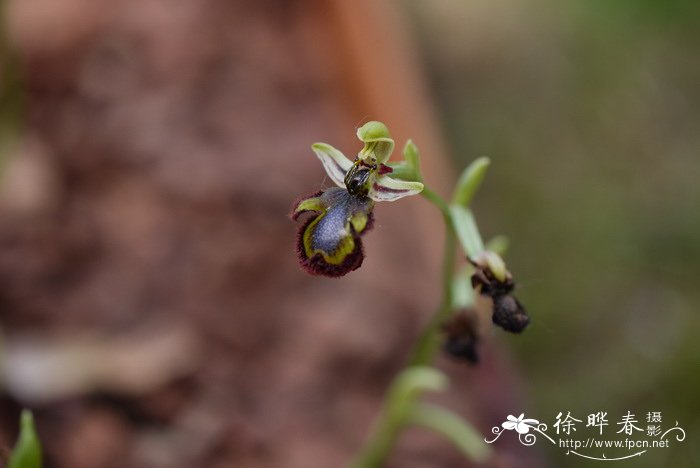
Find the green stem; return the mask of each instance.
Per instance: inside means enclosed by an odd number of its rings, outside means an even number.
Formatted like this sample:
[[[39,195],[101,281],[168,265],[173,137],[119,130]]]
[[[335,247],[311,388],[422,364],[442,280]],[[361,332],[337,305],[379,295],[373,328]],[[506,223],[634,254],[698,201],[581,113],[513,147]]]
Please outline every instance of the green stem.
[[[400,429],[404,422],[404,418],[399,418],[394,415],[388,409],[382,415],[375,428],[372,435],[364,447],[356,456],[349,466],[349,468],[378,468],[382,466],[384,461],[388,456],[398,436]],[[390,400],[384,403],[387,408],[393,406]]]
[[[445,225],[446,236],[442,267],[442,298],[437,311],[424,329],[414,349],[410,360],[409,369],[418,366],[430,364],[439,346],[438,329],[451,310],[452,298],[451,282],[454,270],[456,249],[456,237],[448,204],[436,193],[425,187],[421,195],[436,206],[442,213]],[[382,412],[370,438],[366,445],[351,464],[351,468],[380,468],[390,452],[401,429],[405,422],[408,412],[412,410],[414,403],[401,405],[402,411],[396,410],[397,404],[394,392],[390,392]]]
[[[448,205],[439,195],[426,187],[421,194],[442,212],[445,225],[445,246],[442,264],[442,297],[438,309],[422,332],[413,350],[409,365],[426,365],[431,362],[439,346],[438,330],[451,311],[452,299],[452,290],[451,286],[455,263],[456,239],[454,227]]]

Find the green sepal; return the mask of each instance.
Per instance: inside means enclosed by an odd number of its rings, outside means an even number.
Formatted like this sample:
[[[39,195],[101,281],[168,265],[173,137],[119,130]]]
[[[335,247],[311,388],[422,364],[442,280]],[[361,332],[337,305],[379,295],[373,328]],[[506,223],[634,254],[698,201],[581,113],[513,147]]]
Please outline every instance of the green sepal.
[[[389,158],[394,148],[394,141],[390,136],[388,129],[382,122],[374,121],[369,121],[357,130],[357,136],[361,141],[365,143],[364,147],[357,156],[364,160],[370,160],[374,163],[378,164],[385,163]]]
[[[392,168],[392,172],[388,174],[391,178],[408,181],[413,181],[422,182],[422,178],[418,172],[406,162],[402,161],[403,162],[393,163],[386,164]]]
[[[422,180],[421,174],[420,153],[418,148],[410,138],[404,146],[403,151],[404,160],[406,161],[407,165],[413,169],[418,175],[419,179],[416,180]]]

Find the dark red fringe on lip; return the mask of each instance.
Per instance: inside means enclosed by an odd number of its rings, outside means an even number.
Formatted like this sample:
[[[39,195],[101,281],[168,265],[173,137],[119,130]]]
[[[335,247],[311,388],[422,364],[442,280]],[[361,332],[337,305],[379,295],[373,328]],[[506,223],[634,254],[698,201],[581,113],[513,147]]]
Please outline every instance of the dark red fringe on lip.
[[[346,257],[342,263],[338,265],[331,264],[326,261],[320,253],[314,254],[311,258],[307,257],[303,243],[303,236],[306,229],[316,218],[312,217],[301,225],[298,231],[296,245],[299,262],[301,267],[310,274],[337,278],[357,269],[362,265],[364,258],[363,245],[359,234],[355,233],[351,228],[355,244],[355,249],[349,254]],[[369,231],[373,226],[374,222],[373,213],[369,212],[366,226],[362,233],[363,234]]]
[[[296,199],[293,205],[292,210],[289,215],[291,219],[296,221],[300,215],[314,210],[305,210],[300,212],[296,212],[299,205],[304,201],[310,198],[320,197],[323,193],[323,191],[319,191],[312,194],[300,197]]]

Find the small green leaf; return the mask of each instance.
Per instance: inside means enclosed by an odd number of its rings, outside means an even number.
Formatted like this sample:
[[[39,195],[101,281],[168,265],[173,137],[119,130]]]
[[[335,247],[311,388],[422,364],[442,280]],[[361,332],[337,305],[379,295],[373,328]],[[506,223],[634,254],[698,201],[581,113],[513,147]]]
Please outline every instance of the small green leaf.
[[[510,242],[507,236],[502,235],[498,235],[490,239],[486,244],[486,250],[494,252],[501,256],[505,255],[510,245]]]
[[[42,452],[40,443],[34,427],[33,417],[31,411],[24,409],[21,414],[20,427],[20,433],[8,463],[8,468],[41,468],[42,464]]]
[[[447,377],[439,371],[433,368],[425,366],[413,366],[405,369],[396,377],[389,390],[387,399],[388,405],[386,409],[387,413],[387,422],[395,426],[397,429],[404,424],[405,420],[418,397],[425,391],[437,391],[445,389],[448,383]]]
[[[420,153],[417,146],[413,142],[410,138],[406,143],[403,149],[403,155],[405,160],[408,165],[415,170],[417,174],[421,175],[420,158]]]
[[[426,404],[418,404],[413,408],[410,418],[410,422],[417,425],[425,427],[439,433],[448,439],[457,447],[469,458],[478,463],[488,460],[492,453],[492,449],[484,442],[483,437],[473,426],[454,413],[434,405]]]
[[[379,467],[384,465],[384,461],[404,425],[411,414],[417,399],[422,392],[430,390],[436,391],[444,389],[447,385],[447,377],[437,370],[426,366],[412,366],[404,369],[394,380],[387,394],[383,411],[365,449],[351,462],[350,468],[360,468]]]
[[[462,205],[452,204],[449,207],[456,234],[465,253],[468,257],[473,259],[479,254],[484,251],[484,246],[471,210]]]
[[[490,164],[490,159],[487,157],[480,157],[473,161],[462,173],[456,186],[453,198],[453,203],[464,206],[469,206],[473,197],[483,180],[487,169]]]
[[[363,150],[357,155],[362,159],[372,159],[378,164],[384,163],[389,159],[394,147],[394,140],[390,137],[388,129],[383,123],[376,121],[369,121],[357,130],[357,137],[365,143]]]
[[[390,391],[390,396],[389,400],[394,410],[400,413],[406,410],[421,393],[425,391],[437,391],[445,389],[448,383],[446,376],[439,371],[433,368],[422,366],[414,366],[406,369],[397,376]]]

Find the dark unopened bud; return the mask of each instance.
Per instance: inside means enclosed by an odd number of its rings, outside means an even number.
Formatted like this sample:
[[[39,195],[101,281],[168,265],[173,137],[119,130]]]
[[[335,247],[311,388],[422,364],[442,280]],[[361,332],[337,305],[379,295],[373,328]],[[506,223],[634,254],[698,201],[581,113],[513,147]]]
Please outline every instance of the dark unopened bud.
[[[483,255],[472,262],[476,270],[471,278],[472,286],[482,295],[491,297],[493,301],[493,309],[492,322],[509,332],[520,333],[529,325],[529,316],[520,302],[511,294],[516,287],[511,275],[500,262],[488,260],[501,259],[494,253],[491,257]],[[492,268],[495,264],[496,270]]]
[[[446,340],[444,346],[445,352],[456,359],[465,360],[472,364],[477,364],[479,361],[479,357],[477,351],[477,340],[471,336],[457,336],[455,337],[451,337]]]
[[[466,311],[456,314],[444,324],[442,328],[445,333],[444,351],[455,359],[464,360],[472,364],[478,363],[479,359],[477,349],[478,339],[475,315],[472,311]]]
[[[507,295],[497,295],[493,297],[493,315],[492,317],[493,323],[501,327],[507,331],[515,333],[520,333],[529,325],[529,317],[524,308],[514,296]]]

